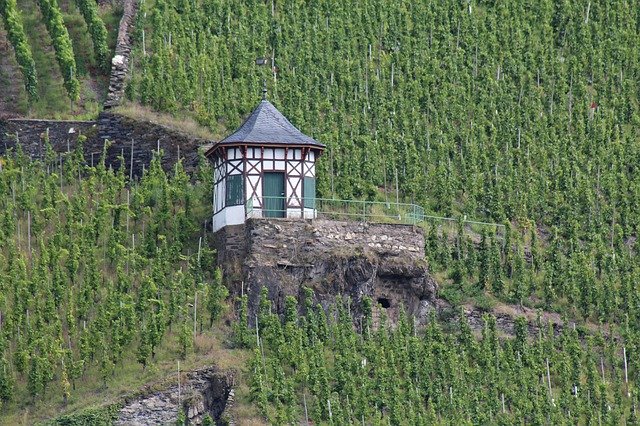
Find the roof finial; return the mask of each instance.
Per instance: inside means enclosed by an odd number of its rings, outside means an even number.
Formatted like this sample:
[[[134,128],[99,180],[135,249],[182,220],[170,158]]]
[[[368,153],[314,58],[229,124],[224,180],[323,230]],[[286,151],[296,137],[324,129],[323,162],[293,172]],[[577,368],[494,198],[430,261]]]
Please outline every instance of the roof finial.
[[[262,100],[266,100],[267,90],[266,79],[263,79],[262,97]]]

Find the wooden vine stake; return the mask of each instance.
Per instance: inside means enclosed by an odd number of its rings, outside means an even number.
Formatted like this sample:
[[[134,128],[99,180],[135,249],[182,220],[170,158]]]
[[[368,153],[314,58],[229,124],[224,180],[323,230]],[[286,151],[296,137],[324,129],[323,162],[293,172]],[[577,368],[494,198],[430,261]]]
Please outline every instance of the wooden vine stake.
[[[29,210],[27,213],[27,218],[28,238],[28,253],[30,261],[31,261],[32,257],[31,242],[31,213]]]
[[[305,424],[308,426],[309,426],[309,422],[307,405],[306,398],[306,393],[303,393],[303,399],[305,415]]]
[[[626,348],[627,347],[623,346],[624,370],[625,376],[625,385],[627,394],[627,398],[628,397],[632,396],[630,394],[628,380],[628,365],[626,352]]]
[[[546,358],[546,365],[547,379],[549,394],[550,399],[553,400],[551,383],[550,378],[550,373],[549,360],[550,359]]]
[[[133,179],[133,172],[134,152],[134,140],[132,137],[131,142],[130,162],[129,179],[130,183]]]

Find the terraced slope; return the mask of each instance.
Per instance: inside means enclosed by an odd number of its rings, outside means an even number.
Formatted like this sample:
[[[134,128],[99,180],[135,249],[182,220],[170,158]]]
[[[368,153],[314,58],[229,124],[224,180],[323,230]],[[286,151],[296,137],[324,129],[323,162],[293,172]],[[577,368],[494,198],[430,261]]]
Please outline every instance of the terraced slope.
[[[18,7],[21,12],[25,30],[33,54],[37,72],[39,100],[31,105],[28,104],[22,78],[16,63],[12,47],[6,39],[4,27],[0,31],[0,116],[9,117],[19,116],[37,118],[88,118],[98,114],[108,86],[108,77],[96,67],[93,51],[93,45],[84,20],[73,2],[69,0],[60,1],[60,6],[63,13],[64,22],[72,41],[79,79],[81,84],[80,100],[75,104],[70,101],[63,86],[63,82],[50,37],[43,23],[39,8],[34,0],[18,0]],[[122,7],[112,3],[100,5],[101,15],[109,32],[109,45],[113,48]]]

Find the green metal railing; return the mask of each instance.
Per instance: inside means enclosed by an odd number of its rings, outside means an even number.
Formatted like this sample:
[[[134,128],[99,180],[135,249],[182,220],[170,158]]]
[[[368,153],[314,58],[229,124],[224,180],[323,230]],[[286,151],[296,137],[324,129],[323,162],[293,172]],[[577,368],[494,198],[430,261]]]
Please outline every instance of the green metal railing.
[[[306,207],[287,207],[287,197],[253,197],[246,202],[245,209],[246,217],[292,217],[291,213],[300,212],[300,217],[339,220],[351,220],[382,223],[399,223],[403,224],[437,226],[455,229],[461,225],[469,232],[480,233],[482,228],[488,227],[495,232],[499,232],[504,229],[504,225],[486,222],[468,220],[466,216],[459,218],[454,218],[431,215],[426,214],[424,208],[416,204],[385,202],[357,200],[346,200],[319,198],[299,200]]]

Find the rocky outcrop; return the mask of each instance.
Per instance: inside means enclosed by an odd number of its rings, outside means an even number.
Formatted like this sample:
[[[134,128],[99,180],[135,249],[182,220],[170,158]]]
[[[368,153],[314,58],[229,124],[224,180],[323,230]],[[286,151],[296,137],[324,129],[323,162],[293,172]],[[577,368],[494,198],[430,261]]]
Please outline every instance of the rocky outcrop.
[[[239,262],[242,266],[242,276],[230,274],[234,279],[230,286],[236,293],[247,292],[249,297],[250,320],[258,305],[260,292],[266,287],[277,311],[283,311],[286,296],[303,297],[305,287],[312,288],[316,302],[328,309],[339,297],[347,296],[352,300],[351,310],[357,314],[363,297],[368,296],[385,311],[388,317],[393,321],[402,309],[419,319],[425,319],[429,311],[435,307],[436,283],[429,274],[427,264],[424,258],[424,237],[420,228],[404,225],[320,220],[251,219],[244,225],[245,245],[239,245],[235,252],[225,245],[225,238],[217,238],[219,250],[224,250],[222,265],[226,272],[231,264],[236,272]]]
[[[233,401],[233,376],[220,372],[214,368],[208,368],[187,373],[179,388],[177,382],[177,376],[174,384],[159,390],[150,387],[141,391],[139,396],[129,398],[120,410],[116,425],[138,426],[177,424],[180,407],[188,423],[195,425],[200,425],[208,414],[216,424],[224,425],[233,424],[227,414]]]
[[[502,304],[488,310],[481,309],[472,305],[466,305],[454,309],[446,302],[440,299],[437,302],[439,315],[443,321],[458,325],[461,313],[465,316],[469,325],[475,332],[480,333],[485,326],[484,315],[492,315],[496,321],[496,329],[505,337],[515,337],[516,320],[522,316],[526,321],[528,334],[534,338],[552,331],[554,335],[559,335],[564,331],[565,327],[569,327],[577,331],[578,335],[582,337],[602,333],[603,336],[609,336],[611,332],[610,328],[606,325],[590,323],[580,323],[576,320],[564,319],[560,314],[522,306]]]

